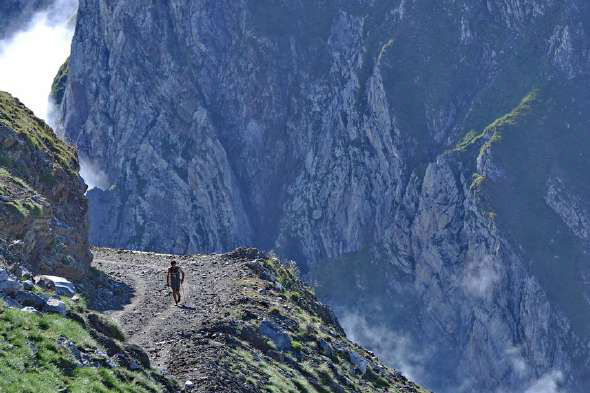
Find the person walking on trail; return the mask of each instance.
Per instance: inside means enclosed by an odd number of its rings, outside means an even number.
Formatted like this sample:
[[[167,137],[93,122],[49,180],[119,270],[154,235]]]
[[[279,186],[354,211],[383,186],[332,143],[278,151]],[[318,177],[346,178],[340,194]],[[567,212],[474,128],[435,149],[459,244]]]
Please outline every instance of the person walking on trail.
[[[183,283],[185,276],[183,271],[180,267],[176,265],[176,261],[173,260],[169,269],[167,273],[167,286],[171,287],[174,300],[177,306],[181,300],[180,288]]]

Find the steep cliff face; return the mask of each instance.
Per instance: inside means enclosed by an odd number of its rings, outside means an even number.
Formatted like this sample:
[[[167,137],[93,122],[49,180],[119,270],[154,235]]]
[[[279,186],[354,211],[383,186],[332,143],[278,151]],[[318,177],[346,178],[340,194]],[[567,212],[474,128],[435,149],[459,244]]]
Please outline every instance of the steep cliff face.
[[[0,232],[2,240],[10,243],[9,254],[17,258],[36,273],[57,274],[79,279],[87,270],[91,259],[88,241],[87,201],[84,196],[86,186],[78,174],[79,166],[75,150],[58,139],[51,129],[21,103],[7,93],[0,92],[0,221],[2,225]]]
[[[101,188],[90,191],[91,240],[96,244],[178,252],[224,250],[244,243],[273,249],[300,262],[324,299],[339,308],[351,331],[368,343],[380,341],[356,331],[363,321],[404,335],[408,342],[429,343],[429,350],[410,359],[419,381],[439,391],[523,391],[543,383],[565,385],[570,393],[587,385],[588,318],[586,253],[590,231],[584,165],[588,70],[588,5],[577,0],[451,1],[229,1],[104,3],[97,0],[82,0],[80,6],[62,107],[65,136],[77,145],[83,160],[103,179]],[[391,347],[381,347],[393,363],[408,360],[396,358]]]

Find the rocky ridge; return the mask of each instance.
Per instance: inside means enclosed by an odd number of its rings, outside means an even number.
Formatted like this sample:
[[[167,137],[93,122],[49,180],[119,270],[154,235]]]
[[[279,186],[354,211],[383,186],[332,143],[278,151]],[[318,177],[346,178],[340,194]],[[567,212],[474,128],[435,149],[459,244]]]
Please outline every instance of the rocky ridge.
[[[348,340],[333,313],[319,302],[309,288],[298,280],[295,265],[284,265],[276,258],[252,249],[239,249],[226,254],[196,255],[184,256],[95,248],[93,267],[104,274],[103,279],[88,287],[90,307],[101,310],[117,320],[130,341],[143,347],[150,356],[151,363],[171,375],[197,392],[427,392],[397,371],[386,367],[376,356]],[[169,290],[165,286],[165,271],[175,259],[186,274],[186,282],[182,289],[183,299],[179,307],[174,306]]]
[[[95,279],[89,266],[92,258],[87,239],[87,202],[84,195],[86,186],[80,177],[78,159],[75,149],[61,141],[49,127],[16,99],[4,92],[0,92],[0,375],[0,391],[17,393],[28,391],[47,393],[58,391],[94,392],[99,391],[174,392],[179,390],[172,381],[151,369],[148,356],[138,347],[125,342],[124,337],[115,325],[103,316],[89,310],[72,281],[54,274],[64,275],[81,283]]]
[[[184,391],[219,392],[299,391],[314,392],[369,392],[378,391],[418,393],[426,391],[398,372],[383,365],[376,356],[348,340],[333,313],[317,301],[313,292],[298,279],[296,265],[284,265],[277,259],[253,249],[240,249],[224,255],[180,256],[94,248],[95,264],[91,266],[92,255],[88,249],[85,186],[80,177],[77,155],[74,149],[60,140],[48,126],[8,93],[0,92],[0,221],[3,231],[0,242],[0,390],[9,392],[32,391],[40,392],[65,391],[177,392],[182,389],[166,376],[172,376],[185,385]],[[183,289],[184,303],[179,307],[172,307],[163,274],[171,259],[180,259],[189,283]],[[112,314],[123,330],[102,313]],[[53,274],[66,274],[71,280]]]
[[[79,166],[75,149],[61,141],[48,126],[21,103],[7,93],[0,92],[0,220],[3,224],[0,230],[0,236],[5,244],[2,248],[8,258],[22,263],[34,273],[46,273],[62,275],[72,278],[81,278],[86,272],[91,260],[88,241],[87,201],[84,195],[86,186],[78,174]]]

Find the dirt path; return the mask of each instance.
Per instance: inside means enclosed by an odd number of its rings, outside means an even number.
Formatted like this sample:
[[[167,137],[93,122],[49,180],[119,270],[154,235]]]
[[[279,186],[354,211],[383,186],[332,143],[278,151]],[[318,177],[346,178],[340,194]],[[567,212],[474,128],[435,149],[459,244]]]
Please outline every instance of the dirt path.
[[[132,252],[98,248],[93,249],[94,257],[93,267],[117,283],[113,287],[97,288],[93,302],[102,305],[102,311],[108,314],[118,322],[131,343],[138,344],[149,353],[153,366],[173,375],[181,382],[187,379],[204,380],[214,371],[216,360],[221,354],[219,343],[213,338],[198,335],[202,329],[228,316],[229,312],[223,307],[240,297],[241,290],[236,284],[249,273],[240,265],[217,255],[183,257],[161,254]],[[180,306],[175,306],[170,291],[166,286],[166,270],[174,258],[186,274],[186,280],[181,291],[183,297]],[[119,298],[117,287],[133,288],[132,295],[127,291],[124,298]],[[114,307],[110,309],[104,306],[107,298],[112,298]],[[197,356],[207,357],[207,361],[195,361]]]

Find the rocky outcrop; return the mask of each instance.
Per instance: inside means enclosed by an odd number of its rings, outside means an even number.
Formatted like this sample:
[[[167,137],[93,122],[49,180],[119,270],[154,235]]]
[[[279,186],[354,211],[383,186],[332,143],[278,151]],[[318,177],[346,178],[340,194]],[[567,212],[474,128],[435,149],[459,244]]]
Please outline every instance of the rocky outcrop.
[[[91,239],[95,244],[179,252],[218,251],[245,244],[274,249],[298,262],[321,294],[349,323],[347,330],[388,355],[393,365],[411,363],[419,380],[439,391],[524,391],[549,377],[566,386],[568,392],[582,391],[589,378],[585,373],[590,309],[585,301],[585,252],[587,177],[584,167],[588,69],[587,4],[581,1],[526,0],[473,2],[464,0],[375,2],[367,0],[318,2],[218,1],[107,4],[94,0],[82,0],[62,107],[65,136],[79,148],[82,158],[106,180],[90,193]],[[375,340],[355,329],[364,322],[407,339]],[[400,342],[429,344],[429,349],[402,360]]]
[[[196,393],[222,392],[233,393],[256,393],[262,391],[340,392],[367,393],[386,391],[393,393],[428,393],[425,389],[411,381],[399,372],[384,365],[375,354],[348,340],[330,309],[318,301],[311,289],[298,279],[296,265],[283,263],[277,258],[250,248],[243,248],[224,254],[182,256],[101,248],[93,248],[98,281],[89,282],[88,300],[91,308],[94,303],[111,311],[130,341],[144,347],[150,358],[145,360],[174,378],[189,391]],[[170,293],[162,288],[162,272],[175,259],[187,278],[181,290],[182,298],[178,305],[173,304]],[[86,318],[92,327],[106,334],[110,331],[90,315]],[[118,283],[116,290],[107,299],[102,281]],[[132,302],[121,309],[118,299],[132,296]],[[132,289],[131,293],[124,291],[125,286]]]
[[[87,237],[87,202],[84,196],[86,186],[78,174],[79,166],[75,150],[58,139],[51,129],[16,99],[6,93],[0,92],[0,217],[3,254],[11,262],[21,262],[35,273],[57,274],[79,279],[87,272],[91,258]]]

